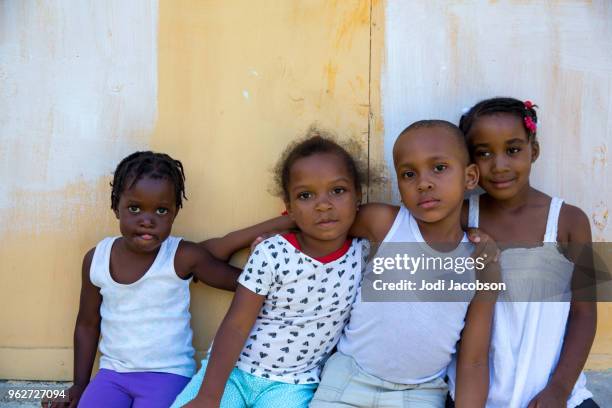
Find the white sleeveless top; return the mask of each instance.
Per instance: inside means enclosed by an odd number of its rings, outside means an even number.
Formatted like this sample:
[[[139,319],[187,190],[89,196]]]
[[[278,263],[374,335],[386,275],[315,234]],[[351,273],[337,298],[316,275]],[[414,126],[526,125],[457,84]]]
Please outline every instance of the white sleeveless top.
[[[174,258],[181,238],[169,237],[163,242],[153,263],[147,272],[136,282],[129,284],[120,284],[112,278],[109,270],[111,249],[117,237],[109,237],[101,241],[96,247],[90,270],[90,281],[99,288],[102,298],[100,310],[101,320],[100,367],[120,372],[164,372],[190,377],[194,374],[195,366],[189,308],[190,300],[189,286],[191,279],[184,280],[177,276],[174,267]]]
[[[352,357],[365,372],[387,381],[402,384],[419,384],[444,376],[464,324],[465,317],[469,302],[365,302],[361,300],[361,287],[351,312],[350,319],[338,344],[339,351]],[[409,243],[420,242],[424,251],[439,254],[425,243],[416,221],[406,208],[402,205],[392,226],[381,245],[381,252],[385,243]],[[471,245],[463,244],[449,256],[468,256],[472,249]],[[465,234],[461,243],[469,242]],[[467,253],[456,254],[460,250]]]
[[[532,285],[535,292],[534,298],[551,298],[541,291],[545,287],[551,296],[557,295],[561,301],[514,301],[502,294],[496,303],[493,321],[489,358],[490,380],[487,408],[524,408],[545,387],[559,360],[569,314],[571,293],[570,288],[574,264],[565,258],[556,248],[558,220],[563,200],[554,196],[550,204],[543,246],[531,248],[510,248],[502,251],[500,258],[502,279],[506,284],[508,292],[520,293],[523,300],[528,297],[525,287]],[[568,400],[567,407],[574,408],[593,395],[586,389],[586,377],[581,373]],[[477,228],[479,224],[479,195],[471,195],[469,201],[469,227]],[[455,360],[449,368],[449,387],[454,398],[455,378]],[[537,280],[532,279],[534,272],[538,274]]]

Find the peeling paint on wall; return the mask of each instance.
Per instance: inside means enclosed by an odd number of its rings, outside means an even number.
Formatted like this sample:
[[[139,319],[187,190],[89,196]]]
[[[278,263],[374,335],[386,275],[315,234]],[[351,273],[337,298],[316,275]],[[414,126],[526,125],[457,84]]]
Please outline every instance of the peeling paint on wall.
[[[0,207],[5,215],[8,209],[17,214],[31,213],[42,202],[40,194],[59,192],[76,183],[95,183],[100,176],[108,177],[120,158],[133,150],[146,148],[155,124],[157,104],[157,1],[151,0],[97,2],[92,0],[76,2],[63,1],[48,3],[32,1],[14,1],[0,2],[0,75],[2,79],[0,90],[0,172],[2,179],[0,186]],[[60,201],[43,210],[36,222],[30,217],[22,217],[27,229],[27,222],[53,225],[57,212],[63,210],[64,204]],[[0,232],[7,229],[6,219],[0,219]],[[80,199],[85,200],[91,192],[86,187]],[[29,200],[21,200],[22,195],[28,196]]]
[[[24,0],[20,1],[0,1],[0,183],[0,238],[4,243],[0,248],[0,320],[3,325],[0,335],[0,378],[69,379],[72,371],[71,346],[81,280],[80,264],[84,253],[103,237],[117,233],[117,223],[110,209],[110,185],[111,173],[121,158],[135,150],[149,148],[156,122],[157,108],[157,34],[158,0],[110,1],[100,2],[94,0],[45,2]]]
[[[385,125],[385,158],[390,170],[392,161],[391,149],[398,133],[415,120],[439,118],[456,123],[463,112],[479,100],[495,96],[512,96],[522,99],[530,99],[538,104],[539,132],[541,155],[532,170],[532,184],[547,193],[561,197],[592,215],[591,220],[598,239],[612,241],[612,231],[606,228],[606,203],[612,203],[611,181],[607,165],[608,145],[612,139],[612,52],[609,45],[612,34],[612,9],[606,0],[587,2],[544,1],[492,3],[485,4],[461,1],[434,2],[389,0],[386,6],[385,66],[382,75],[382,108]],[[393,175],[393,199],[398,202],[399,196]]]
[[[612,9],[608,0],[580,1],[553,0],[549,1],[471,2],[456,0],[442,2],[387,0],[385,16],[385,54],[381,80],[382,118],[384,122],[384,157],[392,178],[392,188],[383,192],[398,203],[399,197],[392,165],[391,149],[398,133],[415,120],[438,118],[456,123],[465,110],[480,100],[496,96],[510,96],[538,103],[540,156],[532,168],[531,184],[547,193],[564,198],[566,202],[580,207],[589,217],[594,241],[612,242],[612,231],[608,222],[612,193],[608,157],[608,148],[612,139],[612,23]],[[598,319],[598,332],[586,367],[602,369],[610,367],[610,352],[612,348],[612,332],[609,319]],[[610,316],[610,304],[598,304],[599,316]]]

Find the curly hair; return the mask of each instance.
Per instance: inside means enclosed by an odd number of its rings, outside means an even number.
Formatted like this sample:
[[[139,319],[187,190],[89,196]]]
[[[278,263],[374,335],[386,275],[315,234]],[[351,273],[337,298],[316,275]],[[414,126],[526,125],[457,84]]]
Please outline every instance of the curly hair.
[[[357,191],[362,191],[362,187],[367,177],[366,166],[358,159],[354,157],[361,157],[361,149],[355,141],[341,142],[336,141],[336,138],[329,132],[311,126],[307,132],[306,136],[292,143],[287,147],[278,161],[274,169],[274,184],[275,182],[274,194],[281,197],[284,201],[289,202],[289,192],[290,172],[294,163],[300,159],[308,157],[317,154],[329,153],[337,155],[344,163],[353,181]]]

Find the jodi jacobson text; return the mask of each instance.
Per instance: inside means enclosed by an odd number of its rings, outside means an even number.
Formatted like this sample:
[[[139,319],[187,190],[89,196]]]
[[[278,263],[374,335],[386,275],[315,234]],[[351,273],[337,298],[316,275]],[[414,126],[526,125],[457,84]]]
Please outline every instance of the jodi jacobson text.
[[[502,282],[483,282],[479,280],[472,282],[462,282],[439,280],[435,282],[429,282],[421,279],[420,286],[415,281],[403,280],[392,282],[385,282],[382,280],[373,280],[373,289],[377,291],[447,291],[506,291],[506,284]]]

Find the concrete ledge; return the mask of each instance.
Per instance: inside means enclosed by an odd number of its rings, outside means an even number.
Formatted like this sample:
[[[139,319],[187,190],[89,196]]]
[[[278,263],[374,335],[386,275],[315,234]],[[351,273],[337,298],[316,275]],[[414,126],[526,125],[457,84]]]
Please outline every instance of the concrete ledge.
[[[72,384],[68,382],[51,382],[29,381],[0,380],[0,407],[7,408],[29,408],[40,407],[40,403],[32,401],[17,401],[8,399],[6,395],[7,390],[13,388],[19,388],[23,389],[32,388],[58,388],[63,387],[67,388]],[[612,407],[612,370],[604,371],[587,371],[587,387],[594,395],[594,400],[603,408]]]

